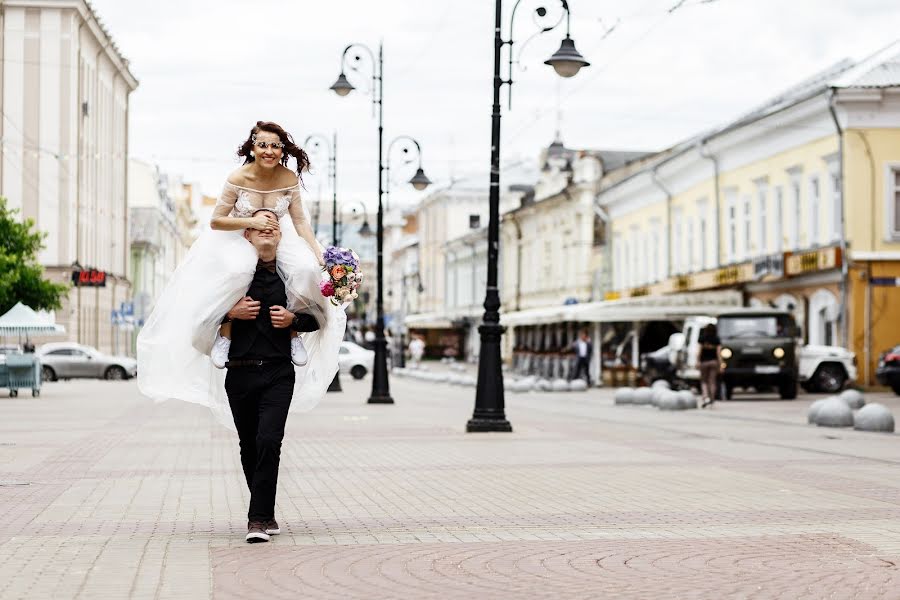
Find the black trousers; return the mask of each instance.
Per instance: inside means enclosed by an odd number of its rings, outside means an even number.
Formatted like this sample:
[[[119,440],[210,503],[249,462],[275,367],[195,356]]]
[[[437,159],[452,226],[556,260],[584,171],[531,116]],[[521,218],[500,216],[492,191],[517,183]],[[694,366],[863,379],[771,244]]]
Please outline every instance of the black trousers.
[[[590,374],[590,362],[588,357],[577,357],[575,372],[572,379],[577,379],[582,377],[582,373],[589,387],[591,385]]]
[[[266,521],[274,518],[274,513],[280,454],[286,421],[291,401],[295,379],[293,363],[289,362],[259,366],[229,368],[226,376],[225,387],[239,437],[241,462],[251,497],[248,513],[248,521]]]

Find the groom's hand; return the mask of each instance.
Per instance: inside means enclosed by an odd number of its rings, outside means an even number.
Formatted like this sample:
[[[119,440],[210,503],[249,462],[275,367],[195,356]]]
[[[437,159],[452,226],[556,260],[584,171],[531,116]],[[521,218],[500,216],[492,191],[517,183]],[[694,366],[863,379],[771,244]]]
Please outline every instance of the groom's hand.
[[[290,327],[294,318],[294,314],[283,307],[279,306],[271,306],[270,311],[271,321],[274,328],[281,329]]]
[[[260,309],[260,302],[254,300],[248,296],[244,296],[227,314],[228,318],[234,320],[254,320],[258,316]]]

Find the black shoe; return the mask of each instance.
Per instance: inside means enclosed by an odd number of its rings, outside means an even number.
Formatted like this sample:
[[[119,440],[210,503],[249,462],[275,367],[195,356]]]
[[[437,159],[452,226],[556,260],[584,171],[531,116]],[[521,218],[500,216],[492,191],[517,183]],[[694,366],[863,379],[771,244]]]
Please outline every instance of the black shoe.
[[[266,532],[267,522],[255,521],[250,521],[248,524],[248,532],[245,538],[248,543],[253,543],[268,542],[270,539],[270,535]]]

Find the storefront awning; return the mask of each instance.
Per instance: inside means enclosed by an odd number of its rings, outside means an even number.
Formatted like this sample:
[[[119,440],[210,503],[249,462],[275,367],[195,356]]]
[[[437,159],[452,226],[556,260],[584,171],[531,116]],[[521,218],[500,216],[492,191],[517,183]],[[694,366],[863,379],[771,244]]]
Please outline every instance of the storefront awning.
[[[445,315],[437,313],[423,313],[407,316],[404,321],[407,328],[414,329],[448,329],[453,327],[451,320]]]
[[[740,291],[730,290],[641,297],[607,301],[539,308],[505,314],[501,317],[501,323],[508,326],[518,326],[568,322],[624,322],[666,320],[679,320],[690,316],[705,315],[715,315],[731,310],[742,305],[742,297]]]

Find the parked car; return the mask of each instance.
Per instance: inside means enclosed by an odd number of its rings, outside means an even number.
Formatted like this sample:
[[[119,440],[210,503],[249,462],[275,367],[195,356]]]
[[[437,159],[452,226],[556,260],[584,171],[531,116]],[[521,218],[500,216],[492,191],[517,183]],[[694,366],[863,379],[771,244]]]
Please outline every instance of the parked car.
[[[368,350],[352,342],[344,341],[341,345],[339,352],[339,371],[345,374],[349,374],[355,379],[362,379],[368,372],[372,370],[374,361],[374,351]]]
[[[881,355],[876,372],[877,381],[881,384],[891,387],[895,394],[900,395],[900,344]]]
[[[100,378],[110,380],[122,380],[135,377],[137,373],[137,361],[133,358],[121,356],[113,356],[102,353],[92,347],[70,342],[44,344],[37,352],[42,365],[42,376],[45,381],[55,381],[59,379],[82,378]]]

